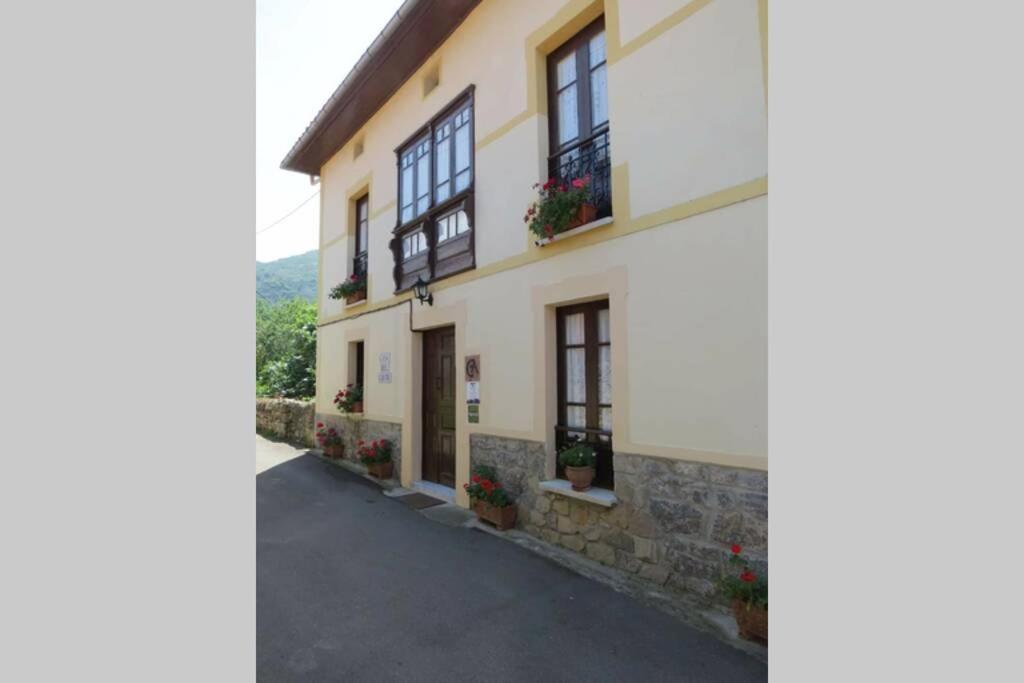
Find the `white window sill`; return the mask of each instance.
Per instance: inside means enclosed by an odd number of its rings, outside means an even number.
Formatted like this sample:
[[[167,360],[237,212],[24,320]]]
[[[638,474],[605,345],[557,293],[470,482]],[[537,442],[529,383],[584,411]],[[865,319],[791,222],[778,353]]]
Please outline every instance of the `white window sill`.
[[[613,215],[608,217],[602,218],[558,234],[550,238],[543,238],[535,241],[536,246],[541,247],[551,243],[570,238],[589,231],[595,229],[611,224],[614,219]]]
[[[604,489],[593,487],[586,491],[577,491],[572,488],[570,482],[566,480],[557,479],[540,482],[539,486],[542,491],[577,499],[605,507],[611,508],[618,503],[618,499],[612,491]]]

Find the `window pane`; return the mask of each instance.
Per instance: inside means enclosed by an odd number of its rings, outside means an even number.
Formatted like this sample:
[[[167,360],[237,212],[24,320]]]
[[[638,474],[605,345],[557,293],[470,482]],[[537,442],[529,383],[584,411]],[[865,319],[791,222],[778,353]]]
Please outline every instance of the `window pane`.
[[[367,248],[368,232],[368,223],[364,220],[359,225],[357,240],[357,247],[358,245],[357,253],[361,254],[366,252]]]
[[[450,139],[446,139],[436,145],[436,177],[435,184],[439,186],[449,180],[450,172]]]
[[[413,168],[411,165],[403,169],[402,174],[402,187],[401,191],[402,201],[402,222],[412,219],[413,189]]]
[[[608,431],[612,431],[612,408],[601,408],[599,412],[599,428]],[[609,437],[602,436],[601,441],[607,441]]]
[[[448,239],[451,235],[451,217],[446,217],[441,219],[437,223],[437,241],[442,242]]]
[[[425,234],[422,232],[417,233],[419,247],[418,248],[418,252],[422,252],[427,250],[427,244]]]
[[[411,254],[411,243],[410,237],[407,236],[402,239],[403,255],[403,259],[408,259]]]
[[[457,214],[457,233],[461,234],[469,231],[470,228],[467,214],[463,211],[460,210]]]
[[[611,365],[610,346],[598,346],[599,361],[598,372],[598,383],[599,391],[598,402],[602,404],[609,404],[612,402],[611,395]]]
[[[425,154],[419,158],[417,166],[417,214],[423,213],[429,207],[429,173],[430,159],[429,154]]]
[[[586,428],[586,409],[582,406],[567,406],[566,412],[567,426],[572,427],[577,427]],[[579,436],[584,436],[581,432]]]
[[[455,184],[455,191],[458,192],[468,187],[470,182],[471,170],[466,170],[456,175]]]
[[[368,201],[364,200],[360,200],[357,204],[357,218],[359,222],[365,221],[367,219],[368,205]]]
[[[567,56],[560,61],[557,66],[557,89],[561,90],[563,88],[576,80],[576,55],[574,51],[573,53]]]
[[[598,341],[601,343],[610,343],[610,322],[609,309],[605,308],[598,311]]]
[[[575,313],[577,314],[568,315],[564,317],[565,333],[565,344],[570,345],[583,344],[585,339],[584,334],[584,313]]]
[[[559,144],[564,144],[575,139],[578,135],[577,90],[577,86],[574,84],[558,94],[558,122]]]
[[[596,127],[602,124],[608,120],[607,101],[606,65],[602,64],[601,66],[591,72],[591,100],[592,126]]]
[[[589,42],[590,67],[593,68],[597,65],[605,61],[605,33],[603,32],[593,37]]]
[[[566,401],[572,403],[586,403],[586,385],[585,348],[570,348],[565,350],[566,368]]]
[[[436,201],[441,202],[449,198],[450,194],[451,187],[451,183],[446,181],[438,185],[436,192]]]
[[[455,135],[455,166],[456,174],[470,166],[469,139],[469,125],[464,125],[457,129]]]

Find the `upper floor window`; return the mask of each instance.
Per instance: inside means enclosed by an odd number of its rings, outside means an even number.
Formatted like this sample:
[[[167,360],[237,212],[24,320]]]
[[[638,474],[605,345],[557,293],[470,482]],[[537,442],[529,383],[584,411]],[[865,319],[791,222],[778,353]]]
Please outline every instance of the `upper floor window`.
[[[576,178],[590,176],[593,199],[600,217],[611,216],[610,165],[609,144],[610,140],[604,19],[600,17],[548,56],[549,122],[549,175],[566,183]]]
[[[367,268],[369,206],[368,195],[363,196],[355,202],[355,217],[356,221],[354,254],[353,263],[353,273],[362,275],[366,274]]]
[[[395,291],[407,289],[420,277],[429,281],[474,267],[474,246],[472,233],[474,164],[473,153],[473,90],[471,86],[397,150],[399,202],[398,222],[391,245],[395,260]]]

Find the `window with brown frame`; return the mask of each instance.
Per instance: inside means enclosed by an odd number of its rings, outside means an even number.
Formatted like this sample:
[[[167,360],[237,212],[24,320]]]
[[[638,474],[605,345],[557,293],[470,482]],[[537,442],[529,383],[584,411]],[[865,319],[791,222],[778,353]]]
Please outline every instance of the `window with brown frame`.
[[[355,216],[356,222],[355,243],[352,274],[365,275],[367,271],[368,245],[368,222],[369,218],[368,201],[368,195],[365,195],[355,202]]]
[[[574,439],[586,442],[595,449],[597,458],[594,485],[611,491],[614,487],[612,451],[611,339],[609,301],[602,300],[558,308],[556,318],[557,330],[558,411],[555,431],[556,445],[559,451]],[[556,476],[564,478],[564,468],[559,463]]]
[[[355,384],[363,387],[364,381],[364,350],[365,348],[363,340],[356,343],[355,355],[356,353],[356,361]]]
[[[592,200],[596,207],[598,219],[612,214],[610,179],[610,135],[608,105],[606,50],[603,15],[593,22],[548,56],[549,148],[549,176],[565,183],[577,178],[590,176]]]
[[[396,292],[408,289],[421,277],[428,282],[475,267],[473,224],[474,151],[473,140],[473,87],[470,86],[397,150],[399,203],[397,223],[391,245],[395,261],[394,276]]]

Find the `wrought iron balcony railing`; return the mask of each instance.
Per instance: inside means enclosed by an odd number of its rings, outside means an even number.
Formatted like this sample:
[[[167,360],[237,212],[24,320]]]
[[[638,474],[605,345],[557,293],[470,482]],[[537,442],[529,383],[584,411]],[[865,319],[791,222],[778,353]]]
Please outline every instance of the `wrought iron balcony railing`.
[[[566,148],[549,157],[549,175],[561,182],[568,183],[577,178],[590,176],[591,198],[597,209],[597,218],[612,216],[612,203],[610,169],[610,131],[607,129]]]

